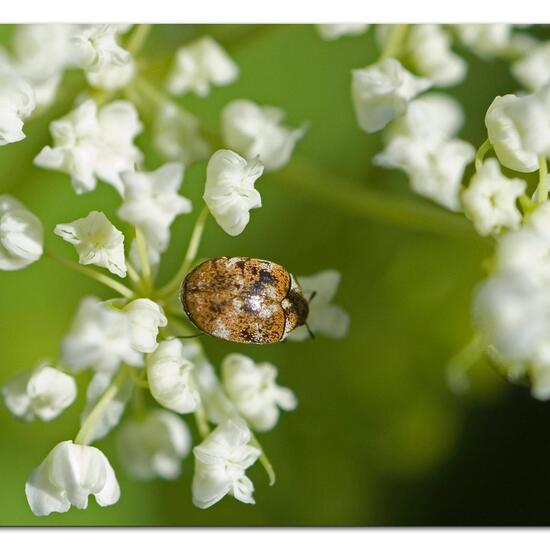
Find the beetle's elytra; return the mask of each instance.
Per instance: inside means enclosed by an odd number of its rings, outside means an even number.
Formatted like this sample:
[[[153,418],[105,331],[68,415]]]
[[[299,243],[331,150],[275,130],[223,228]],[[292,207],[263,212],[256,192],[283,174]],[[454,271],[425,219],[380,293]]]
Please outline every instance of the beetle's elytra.
[[[244,257],[223,257],[208,260],[200,264],[187,275],[182,285],[180,298],[184,309],[192,323],[202,332],[231,342],[265,344],[278,342],[284,339],[294,328],[305,324],[309,310],[308,303],[304,296],[300,287],[293,277],[284,267],[269,261]]]

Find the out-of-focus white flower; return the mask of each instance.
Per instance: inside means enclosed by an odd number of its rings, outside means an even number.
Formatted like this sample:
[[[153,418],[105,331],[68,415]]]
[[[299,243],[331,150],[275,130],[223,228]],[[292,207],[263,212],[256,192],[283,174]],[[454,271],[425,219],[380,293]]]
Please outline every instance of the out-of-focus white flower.
[[[402,66],[400,62],[392,58],[388,58],[364,68],[352,70],[352,98],[359,126],[366,132],[375,132],[383,128],[391,121],[406,112],[408,103],[414,96],[428,88],[431,84],[429,80],[416,77]]]
[[[121,174],[124,187],[124,194],[123,203],[118,212],[119,217],[139,227],[143,232],[150,246],[161,252],[166,249],[170,237],[169,228],[177,215],[190,212],[192,208],[191,202],[187,199],[178,194],[183,178],[184,169],[182,164],[173,162],[165,164],[154,172],[125,172]]]
[[[128,101],[114,101],[98,110],[94,100],[87,100],[66,116],[51,123],[50,128],[55,147],[45,146],[34,160],[35,164],[41,167],[61,171],[70,175],[72,184],[77,193],[83,193],[95,189],[97,177],[114,186],[117,191],[122,192],[121,172],[134,169],[136,163],[141,162],[142,154],[132,142],[142,129],[135,106]]]
[[[12,71],[3,69],[0,72],[0,145],[3,145],[23,140],[25,137],[23,130],[24,120],[31,115],[36,106],[35,95],[33,90],[28,82]]]
[[[87,72],[86,77],[91,86],[105,90],[116,90],[126,87],[132,80],[136,73],[136,63],[131,59],[130,62],[123,65],[119,65],[109,64],[105,65],[95,72]]]
[[[329,269],[308,277],[304,276],[296,277],[305,296],[309,301],[309,311],[307,322],[310,329],[315,335],[321,334],[330,338],[342,339],[347,335],[350,320],[348,315],[342,307],[331,303],[335,296],[342,276],[338,271]],[[287,339],[295,341],[302,341],[310,337],[306,327],[300,326],[288,334]]]
[[[213,38],[207,36],[198,39],[191,44],[180,48],[176,53],[175,64],[167,79],[166,88],[171,94],[180,95],[192,91],[201,97],[209,94],[211,85],[220,86],[227,85],[235,81],[239,73],[238,67],[225,51]]]
[[[288,163],[297,141],[302,138],[305,132],[305,128],[293,129],[283,126],[282,121],[285,115],[284,111],[278,108],[266,106],[262,107],[249,100],[236,100],[229,103],[222,112],[221,129],[225,145],[231,149],[236,151],[248,159],[259,158],[267,171],[276,170]]]
[[[79,255],[79,263],[86,265],[92,264],[107,268],[110,272],[122,277],[126,277],[126,266],[124,252],[124,235],[107,218],[102,212],[92,211],[85,218],[81,218],[70,223],[56,225],[54,233],[75,246],[76,250]]]
[[[33,513],[38,516],[44,516],[54,512],[62,513],[68,511],[72,505],[80,509],[86,509],[89,495],[94,495],[97,503],[101,506],[107,506],[116,503],[120,496],[120,489],[114,472],[109,462],[103,453],[96,448],[84,445],[75,444],[70,441],[65,441],[60,443],[50,452],[46,458],[30,475],[26,483],[25,491],[28,502]]]
[[[97,72],[109,65],[122,66],[130,63],[131,59],[131,55],[117,43],[117,35],[122,31],[118,25],[108,24],[100,24],[96,25],[90,25],[83,28],[72,36],[72,43],[79,66],[90,72]]]
[[[527,90],[534,91],[539,89],[549,82],[550,78],[550,42],[546,42],[541,45],[536,47],[531,50],[523,57],[513,64],[511,70],[514,76]]]
[[[90,443],[106,436],[113,428],[117,426],[124,412],[127,403],[132,395],[134,384],[130,378],[126,378],[115,395],[103,409],[101,415],[95,418],[92,429],[88,432],[88,442]],[[105,392],[111,384],[114,373],[108,372],[97,372],[94,375],[87,388],[86,397],[86,405],[81,416],[81,425],[83,424],[97,404]]]
[[[251,437],[250,431],[243,421],[233,420],[228,420],[221,424],[198,446],[194,448],[195,464],[195,470],[192,484],[193,502],[198,508],[207,508],[216,503],[228,494],[245,503],[254,504],[253,494],[254,488],[251,481],[246,475],[246,471],[257,459],[261,454],[258,448],[249,444]]]
[[[441,142],[399,137],[392,141],[384,151],[375,157],[374,162],[379,165],[391,168],[400,168],[408,175],[411,187],[415,192],[432,200],[453,211],[459,211],[461,207],[460,200],[460,187],[465,168],[474,158],[475,150],[470,144],[458,139],[452,139]]]
[[[295,409],[297,405],[297,400],[293,392],[287,388],[282,387],[276,384],[277,369],[269,363],[261,363],[257,364],[251,359],[241,354],[233,353],[224,358],[221,366],[223,383],[226,393],[233,402],[239,412],[255,431],[267,431],[273,428],[279,419],[279,408],[287,411]]]
[[[495,98],[488,110],[485,119],[489,139],[501,164],[511,169],[522,172],[531,172],[537,170],[538,166],[537,156],[550,153],[550,83],[533,94],[519,97],[511,94]]]
[[[180,161],[186,166],[208,157],[211,151],[210,145],[200,134],[200,122],[194,115],[169,103],[165,103],[159,110],[155,118],[152,131],[154,144],[159,151],[167,160]]]
[[[320,36],[325,40],[330,41],[335,40],[343,36],[357,36],[366,32],[369,28],[369,24],[359,23],[338,23],[336,24],[316,24],[315,26]]]
[[[147,356],[147,371],[150,390],[154,398],[163,406],[176,412],[184,414],[195,411],[200,404],[201,398],[193,381],[192,376],[194,367],[193,363],[184,356],[182,343],[176,339],[162,341],[155,352]]]
[[[175,414],[161,409],[149,410],[143,418],[128,420],[123,424],[118,432],[117,445],[121,461],[129,474],[138,479],[146,480],[158,477],[166,479],[176,479],[180,474],[182,461],[189,453],[191,449],[191,435],[187,426],[181,418]]]
[[[430,24],[423,25],[412,25],[408,33],[405,48],[405,54],[418,74],[431,80],[437,86],[451,86],[455,85],[463,80],[467,69],[465,61],[451,50],[451,37],[444,31],[440,25]]]
[[[462,202],[466,216],[471,219],[478,233],[484,236],[499,232],[504,228],[517,229],[521,221],[521,214],[517,208],[516,201],[526,189],[526,184],[525,180],[506,178],[500,171],[499,163],[494,159],[488,159],[472,178],[468,187],[462,194]]]
[[[21,269],[38,260],[43,252],[43,231],[41,221],[15,198],[9,195],[0,195],[0,269],[9,271]]]
[[[212,215],[225,232],[232,236],[240,235],[249,222],[251,209],[261,207],[261,195],[254,187],[255,181],[263,174],[263,165],[258,159],[254,159],[249,162],[233,151],[227,150],[218,150],[211,157],[208,163],[205,190],[203,197]]]
[[[456,24],[451,27],[457,34],[461,42],[467,47],[480,56],[486,58],[490,58],[503,53],[510,46],[511,36],[513,26],[509,24]]]
[[[77,394],[77,389],[74,378],[52,367],[48,362],[40,364],[33,369],[23,373],[9,380],[2,388],[2,393],[6,406],[14,416],[21,418],[27,421],[31,421],[37,418],[44,421],[49,421],[56,417],[74,402]]]
[[[158,346],[157,339],[159,328],[167,326],[167,319],[161,307],[155,302],[149,299],[142,298],[131,301],[123,310],[127,317],[130,325],[130,335],[133,348],[144,353],[152,353]]]
[[[77,371],[87,368],[92,368],[98,371],[111,372],[123,362],[133,366],[143,366],[143,358],[141,353],[133,347],[132,332],[129,321],[129,317],[122,311],[93,297],[87,297],[82,300],[69,332],[65,337],[62,343],[61,352],[63,363],[73,370]]]

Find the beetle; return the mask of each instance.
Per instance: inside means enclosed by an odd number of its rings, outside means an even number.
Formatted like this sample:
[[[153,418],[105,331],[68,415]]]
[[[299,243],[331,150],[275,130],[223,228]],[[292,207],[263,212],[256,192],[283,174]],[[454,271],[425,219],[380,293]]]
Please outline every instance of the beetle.
[[[282,341],[293,329],[306,323],[309,311],[309,306],[300,286],[291,274],[282,266],[270,261],[245,257],[221,257],[204,261],[187,274],[181,286],[180,299],[184,310],[192,323],[202,332],[224,340],[239,343],[268,344]]]

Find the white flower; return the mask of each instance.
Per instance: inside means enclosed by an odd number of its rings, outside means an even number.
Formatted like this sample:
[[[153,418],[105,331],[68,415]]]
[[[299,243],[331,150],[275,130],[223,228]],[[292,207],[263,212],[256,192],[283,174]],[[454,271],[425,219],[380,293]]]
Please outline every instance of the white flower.
[[[250,431],[244,422],[235,420],[228,420],[221,424],[198,446],[194,448],[195,464],[195,471],[192,484],[193,502],[198,508],[207,508],[218,502],[227,494],[233,495],[238,501],[254,504],[253,493],[254,488],[251,481],[246,475],[246,471],[257,459],[261,454],[259,449],[249,444],[251,437]]]
[[[500,96],[495,99],[488,109],[485,120],[489,139],[501,164],[510,169],[522,172],[531,172],[537,170],[538,166],[537,156],[550,153],[550,83],[534,94],[520,97],[513,95]]]
[[[95,72],[88,72],[86,75],[87,80],[93,87],[105,90],[118,90],[128,85],[134,77],[136,72],[136,64],[132,59],[129,63],[122,65],[107,64]]]
[[[369,24],[359,23],[338,23],[336,24],[317,24],[315,25],[319,34],[323,39],[328,41],[335,40],[343,36],[357,36],[363,34],[367,31]]]
[[[335,270],[325,270],[308,277],[302,276],[296,277],[306,298],[309,302],[309,311],[307,322],[310,329],[315,335],[320,334],[332,338],[340,339],[346,337],[349,326],[349,316],[342,307],[331,303],[335,296],[341,279],[340,273]],[[301,341],[309,338],[309,334],[305,326],[295,328],[286,338],[295,341]]]
[[[28,502],[33,513],[38,516],[44,516],[54,512],[62,513],[68,511],[72,505],[80,509],[86,509],[89,495],[94,495],[97,503],[101,506],[107,506],[116,503],[120,496],[120,489],[113,470],[105,455],[99,450],[90,446],[75,444],[70,441],[65,441],[60,443],[50,452],[46,458],[30,475],[26,483],[25,491]]]
[[[428,25],[412,25],[407,37],[405,48],[405,54],[418,74],[431,80],[436,86],[452,86],[462,81],[466,73],[466,62],[451,50],[451,37],[438,25],[430,24]]]
[[[240,235],[249,222],[251,209],[261,207],[261,196],[254,186],[255,181],[263,174],[263,165],[257,158],[249,162],[231,150],[218,150],[213,154],[208,163],[205,190],[203,197],[211,213],[223,230],[232,236]]]
[[[9,271],[21,269],[38,260],[43,252],[43,231],[41,221],[15,198],[9,195],[0,195],[0,269]]]
[[[66,224],[58,224],[55,228],[54,233],[75,246],[76,250],[79,255],[79,263],[86,265],[92,264],[107,268],[110,272],[122,277],[126,277],[126,266],[124,252],[124,235],[107,218],[102,212],[92,211],[85,217]]]
[[[179,416],[164,410],[156,409],[148,411],[144,417],[126,421],[121,427],[118,433],[117,445],[121,461],[126,469],[134,478],[146,480],[158,477],[166,479],[176,479],[180,474],[182,461],[189,453],[191,449],[191,435],[187,426]]]
[[[93,427],[88,434],[88,441],[93,442],[106,436],[113,428],[117,426],[123,414],[128,401],[132,395],[134,384],[130,378],[126,378],[116,394],[103,409],[101,415],[95,418]],[[112,382],[114,373],[110,372],[97,372],[94,375],[87,388],[86,397],[86,405],[81,416],[81,426],[86,420]]]
[[[6,406],[14,416],[30,421],[36,418],[45,421],[51,420],[59,415],[74,402],[77,394],[77,389],[74,378],[52,367],[47,363],[41,363],[33,369],[17,376],[8,381],[2,388],[2,393]]]
[[[219,44],[212,37],[207,36],[198,39],[188,46],[181,47],[176,53],[175,64],[167,80],[166,87],[169,92],[175,95],[181,95],[189,91],[193,91],[200,96],[205,96],[209,94],[211,85],[222,86],[232,83],[238,76],[239,71],[238,67]]]
[[[145,235],[149,246],[160,252],[164,251],[168,245],[170,236],[169,227],[179,214],[191,212],[192,207],[191,202],[187,199],[178,194],[183,178],[184,169],[182,164],[174,162],[165,164],[153,172],[125,172],[121,174],[124,187],[123,203],[117,212],[120,218],[139,227]]]
[[[472,178],[468,187],[462,194],[462,202],[466,216],[472,220],[478,233],[484,236],[500,232],[502,228],[517,229],[521,221],[521,214],[516,206],[516,202],[526,189],[526,182],[520,179],[511,179],[502,175],[498,162],[494,159],[489,159],[484,162],[481,168]]]
[[[123,362],[133,366],[141,366],[143,362],[142,354],[132,346],[132,332],[128,316],[122,311],[93,297],[87,297],[82,300],[69,332],[63,340],[61,351],[62,360],[68,367],[76,371],[86,368],[92,368],[98,371],[111,372]]]
[[[241,354],[232,353],[223,360],[221,368],[223,384],[228,396],[233,402],[239,412],[255,431],[267,431],[273,428],[279,419],[279,408],[289,411],[295,409],[297,405],[297,399],[292,391],[276,384],[277,370],[274,366],[268,363],[255,364],[253,360]]]
[[[24,120],[31,115],[36,105],[34,91],[27,81],[20,77],[12,71],[2,69],[0,72],[0,145],[21,141],[26,137],[23,131]]]
[[[200,404],[200,396],[194,384],[192,377],[194,366],[192,362],[184,356],[182,343],[176,339],[162,341],[155,352],[147,356],[147,372],[149,385],[151,393],[156,400],[165,407],[179,413],[187,413],[195,411]]]
[[[511,24],[456,24],[451,26],[457,34],[462,43],[480,56],[486,58],[491,58],[504,52],[509,48],[512,37],[511,34],[513,29]]]
[[[154,145],[167,160],[180,161],[186,166],[208,157],[211,151],[210,144],[200,136],[200,122],[194,115],[169,103],[165,103],[157,112],[152,129]]]
[[[72,44],[75,51],[79,66],[90,72],[97,72],[109,65],[122,66],[130,63],[131,59],[131,54],[117,44],[117,35],[121,30],[118,25],[108,24],[101,24],[99,25],[91,25],[84,28],[72,37]]]
[[[236,151],[248,159],[259,158],[267,171],[276,170],[287,164],[297,141],[302,138],[305,132],[305,128],[293,129],[286,127],[281,123],[286,113],[280,109],[266,106],[261,107],[251,101],[245,100],[236,100],[229,103],[222,112],[221,129],[224,142],[227,147]]]
[[[383,128],[391,121],[406,112],[408,102],[416,95],[430,86],[430,80],[416,77],[406,70],[396,59],[388,58],[365,68],[352,70],[352,98],[359,126],[366,132],[375,132]]]
[[[523,57],[513,64],[511,70],[515,78],[527,89],[531,91],[536,91],[545,85],[550,79],[550,42],[546,42],[541,45],[536,47],[531,50]]]
[[[128,101],[114,101],[98,110],[94,101],[87,100],[66,116],[51,123],[50,128],[55,147],[45,146],[34,160],[35,164],[44,168],[61,171],[70,175],[72,184],[77,194],[93,190],[96,185],[96,177],[101,179],[114,186],[117,191],[122,192],[121,172],[134,169],[136,163],[141,161],[142,155],[132,142],[141,131],[142,127],[135,107]]]
[[[471,145],[459,139],[452,139],[441,142],[399,137],[392,141],[384,151],[375,157],[374,162],[379,165],[391,168],[400,168],[408,175],[411,187],[415,192],[432,200],[453,211],[459,211],[461,207],[460,200],[460,187],[465,168],[474,157],[475,151]]]
[[[158,347],[157,339],[159,328],[167,326],[167,319],[161,307],[155,302],[149,299],[141,298],[132,301],[122,309],[127,316],[130,328],[130,337],[133,348],[144,353],[151,353]]]

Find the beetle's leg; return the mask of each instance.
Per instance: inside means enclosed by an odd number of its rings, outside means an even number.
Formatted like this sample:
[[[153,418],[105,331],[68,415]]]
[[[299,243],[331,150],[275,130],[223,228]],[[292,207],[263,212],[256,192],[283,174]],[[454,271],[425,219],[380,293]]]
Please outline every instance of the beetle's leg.
[[[202,333],[196,333],[198,334],[179,336],[172,336],[166,339],[169,339],[167,340],[176,339],[186,339],[197,338],[205,335]]]
[[[308,300],[308,304],[310,304],[313,300],[317,294],[317,291],[313,291],[310,296]]]
[[[311,339],[315,339],[315,335],[314,333],[309,326],[307,322],[304,323],[304,324],[306,328]]]

